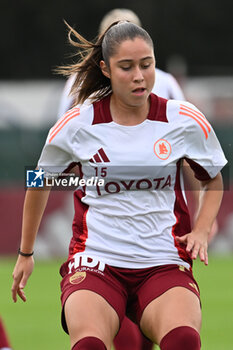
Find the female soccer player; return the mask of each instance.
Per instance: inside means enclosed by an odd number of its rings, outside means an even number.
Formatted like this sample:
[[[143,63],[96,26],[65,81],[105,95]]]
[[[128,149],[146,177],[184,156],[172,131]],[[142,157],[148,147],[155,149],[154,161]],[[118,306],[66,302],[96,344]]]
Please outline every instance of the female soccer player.
[[[139,325],[145,336],[160,346],[161,350],[200,350],[200,339],[201,315],[199,289],[192,273],[192,260],[198,257],[207,265],[208,261],[207,245],[208,235],[219,208],[222,196],[222,182],[220,170],[226,164],[226,160],[212,128],[202,113],[190,103],[163,99],[151,93],[155,78],[153,42],[145,30],[132,23],[120,22],[113,25],[94,43],[88,42],[70,27],[70,31],[79,41],[70,40],[79,48],[86,49],[79,63],[63,69],[70,74],[78,73],[72,89],[79,104],[91,97],[94,103],[88,105],[80,105],[68,112],[50,131],[38,164],[46,173],[62,172],[78,162],[84,182],[95,175],[102,179],[101,185],[89,187],[84,185],[77,189],[74,194],[75,214],[68,260],[61,266],[62,312],[62,325],[70,336],[72,350],[109,350],[122,320],[126,314]],[[38,228],[48,197],[49,191],[28,190],[25,199],[22,236],[19,254],[13,274],[14,280],[12,288],[13,301],[17,301],[17,294],[26,301],[23,289],[33,269],[33,246]],[[191,231],[187,209],[182,193],[182,162],[184,158],[189,162],[205,190],[194,226]]]
[[[153,343],[146,339],[140,331],[136,324],[129,320],[129,318],[125,317],[121,324],[121,328],[114,339],[114,346],[115,350],[127,350],[131,349],[136,350],[153,350]],[[159,69],[156,66],[156,82],[152,90],[153,93],[161,97],[169,99],[185,100],[183,93],[179,85],[172,75]],[[126,20],[136,24],[142,26],[141,22],[136,13],[129,9],[121,8],[115,8],[105,14],[99,25],[99,34],[103,33],[112,23],[122,20]],[[64,115],[73,105],[74,101],[74,95],[70,95],[70,91],[75,80],[76,74],[69,76],[63,90],[58,109],[58,119]],[[186,171],[185,176],[191,174],[188,178],[191,182],[191,185],[195,180],[192,171]],[[198,199],[198,192],[196,189],[195,194]],[[184,169],[188,169],[188,166],[184,166]],[[67,217],[67,221],[71,220]],[[71,193],[67,194],[71,196]],[[197,198],[196,202],[198,202]]]

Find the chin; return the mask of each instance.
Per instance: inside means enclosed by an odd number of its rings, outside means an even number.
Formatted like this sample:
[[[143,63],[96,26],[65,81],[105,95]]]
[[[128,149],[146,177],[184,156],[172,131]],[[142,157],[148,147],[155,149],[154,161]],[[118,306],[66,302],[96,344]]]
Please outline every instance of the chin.
[[[148,94],[144,94],[146,95],[138,96],[134,96],[132,99],[132,101],[134,104],[139,106],[144,104],[144,102],[145,104],[149,96]]]

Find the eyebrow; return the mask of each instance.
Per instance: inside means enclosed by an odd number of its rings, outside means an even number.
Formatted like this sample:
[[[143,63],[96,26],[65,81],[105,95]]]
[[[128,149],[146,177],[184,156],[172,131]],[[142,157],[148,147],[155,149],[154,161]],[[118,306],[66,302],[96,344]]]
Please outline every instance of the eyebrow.
[[[132,59],[123,59],[116,62],[119,63],[126,63],[131,62],[134,60]],[[139,60],[142,61],[149,59],[153,59],[153,57],[152,56],[149,56],[145,57]]]

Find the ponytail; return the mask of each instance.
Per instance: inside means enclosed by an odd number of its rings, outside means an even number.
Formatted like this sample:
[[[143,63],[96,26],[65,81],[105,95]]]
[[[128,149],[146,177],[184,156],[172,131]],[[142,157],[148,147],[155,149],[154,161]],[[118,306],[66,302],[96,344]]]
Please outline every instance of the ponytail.
[[[79,49],[75,56],[79,57],[78,63],[75,63],[68,66],[61,66],[56,69],[56,72],[65,76],[75,75],[75,80],[71,89],[70,93],[74,98],[74,104],[82,103],[92,95],[92,99],[98,100],[109,94],[111,91],[111,84],[109,79],[103,75],[100,66],[100,61],[103,60],[102,51],[102,42],[104,34],[98,37],[95,43],[91,42],[87,40],[70,26],[66,21],[65,23],[69,29],[68,38],[70,44],[74,47]]]

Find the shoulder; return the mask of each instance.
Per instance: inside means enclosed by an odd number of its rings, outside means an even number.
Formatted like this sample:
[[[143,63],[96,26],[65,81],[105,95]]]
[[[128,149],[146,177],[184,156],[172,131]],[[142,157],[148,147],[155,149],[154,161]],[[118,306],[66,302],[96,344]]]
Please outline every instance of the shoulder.
[[[67,137],[71,138],[80,128],[91,124],[93,120],[93,105],[91,104],[84,104],[82,105],[78,105],[71,109],[66,112],[56,123],[50,130],[48,135],[47,142],[50,143],[56,139],[60,139],[66,137]]]
[[[211,130],[211,126],[205,116],[196,106],[191,103],[185,101],[175,100],[169,100],[167,105],[167,109],[168,119],[175,122],[184,128],[186,132],[198,132],[207,139],[209,134]]]
[[[168,110],[171,115],[177,118],[177,117],[182,115],[186,117],[185,118],[187,117],[186,113],[201,113],[204,117],[204,114],[200,112],[200,111],[196,106],[189,102],[181,100],[175,100],[172,99],[168,100]]]

